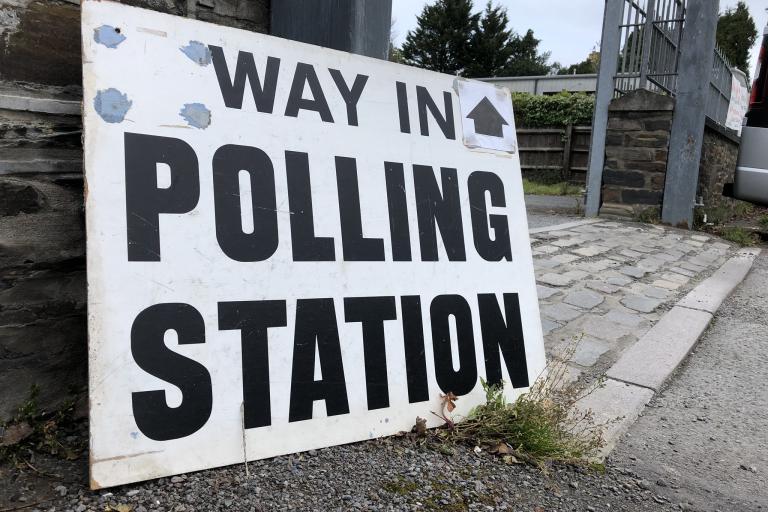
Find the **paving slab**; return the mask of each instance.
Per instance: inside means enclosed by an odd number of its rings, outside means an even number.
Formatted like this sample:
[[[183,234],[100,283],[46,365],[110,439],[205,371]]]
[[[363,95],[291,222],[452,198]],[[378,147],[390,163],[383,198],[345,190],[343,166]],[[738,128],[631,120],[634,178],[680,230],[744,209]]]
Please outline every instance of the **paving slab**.
[[[696,233],[667,227],[597,220],[592,222],[560,225],[532,231],[535,249],[540,249],[534,256],[546,350],[551,357],[569,340],[582,337],[592,345],[578,356],[588,380],[597,377],[620,358],[625,350],[648,332],[664,313],[701,281],[717,270],[726,258],[737,252],[735,248],[715,237],[702,241],[690,238]],[[593,357],[595,351],[595,345],[600,345],[600,355]],[[685,241],[694,241],[701,246],[691,245]],[[701,265],[690,263],[696,257]]]
[[[565,303],[585,309],[591,309],[599,305],[604,302],[604,297],[597,293],[584,290],[573,292],[567,295],[563,300]]]
[[[661,305],[662,301],[658,299],[655,299],[639,295],[628,295],[619,301],[626,307],[640,312],[649,313],[653,311]]]

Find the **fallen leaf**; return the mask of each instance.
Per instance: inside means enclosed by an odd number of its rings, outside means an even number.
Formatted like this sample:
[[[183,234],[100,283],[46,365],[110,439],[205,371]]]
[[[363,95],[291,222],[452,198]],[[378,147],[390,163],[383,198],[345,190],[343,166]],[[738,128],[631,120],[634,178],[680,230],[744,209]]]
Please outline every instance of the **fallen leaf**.
[[[0,440],[0,446],[12,446],[17,444],[30,436],[33,432],[32,427],[26,422],[16,423],[5,428],[4,432]]]
[[[414,430],[416,434],[420,436],[424,436],[426,434],[427,428],[427,420],[423,418],[419,417],[416,418],[416,423],[414,427]]]
[[[448,412],[452,412],[456,408],[455,401],[459,399],[451,391],[447,394],[441,396],[445,408]]]
[[[511,455],[503,455],[502,460],[507,464],[521,464],[521,463],[515,456]]]

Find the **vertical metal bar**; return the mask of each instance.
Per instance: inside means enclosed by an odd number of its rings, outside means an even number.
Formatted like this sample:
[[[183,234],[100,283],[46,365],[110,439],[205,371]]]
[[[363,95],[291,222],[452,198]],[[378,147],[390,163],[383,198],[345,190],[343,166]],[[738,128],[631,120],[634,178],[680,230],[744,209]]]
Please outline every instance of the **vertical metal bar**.
[[[671,225],[689,228],[693,226],[693,208],[697,186],[704,129],[706,101],[713,65],[716,27],[718,16],[718,0],[697,0],[688,6],[680,50],[678,90],[671,131],[664,197],[662,209],[662,221]]]
[[[562,176],[564,181],[570,182],[571,178],[571,170],[570,166],[572,150],[573,129],[573,125],[569,123],[564,130],[563,141],[563,145]]]
[[[640,69],[639,88],[643,89],[647,88],[647,73],[650,66],[650,54],[654,23],[655,8],[656,0],[648,0],[648,4],[646,8],[646,17],[642,32],[643,37],[640,61]]]
[[[601,54],[593,119],[593,128],[589,156],[589,164],[587,180],[587,195],[585,207],[585,215],[591,217],[597,216],[600,206],[603,170],[605,161],[605,147],[609,105],[614,95],[614,79],[617,68],[617,57],[620,47],[620,27],[624,2],[612,1],[608,0],[605,4],[601,43]]]

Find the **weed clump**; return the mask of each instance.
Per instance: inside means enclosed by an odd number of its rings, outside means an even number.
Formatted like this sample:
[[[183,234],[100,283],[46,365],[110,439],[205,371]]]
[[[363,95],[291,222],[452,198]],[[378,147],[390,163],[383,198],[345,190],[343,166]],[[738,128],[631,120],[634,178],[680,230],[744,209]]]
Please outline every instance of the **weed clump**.
[[[741,246],[748,246],[757,244],[759,241],[757,234],[745,228],[736,226],[737,227],[727,227],[723,229],[721,234],[722,238]]]
[[[564,196],[576,196],[582,194],[582,187],[570,183],[566,181],[549,184],[523,179],[524,194],[537,195]]]
[[[528,391],[510,404],[505,400],[502,385],[492,386],[482,381],[486,394],[486,403],[475,408],[461,421],[447,423],[445,429],[437,435],[447,440],[482,447],[489,451],[503,456],[510,455],[537,464],[546,461],[576,462],[585,460],[595,455],[604,444],[603,425],[596,425],[591,411],[580,411],[577,406],[578,402],[603,384],[601,380],[583,389],[568,380],[568,367],[565,361],[569,360],[578,344],[577,340],[566,350],[568,357],[564,360],[552,360]]]
[[[55,412],[44,412],[39,409],[38,402],[39,388],[33,385],[28,399],[19,407],[13,419],[4,425],[0,425],[0,462],[11,462],[18,466],[27,466],[36,471],[28,459],[33,458],[32,453],[42,453],[70,460],[76,459],[84,449],[85,445],[81,436],[74,435],[77,429],[75,423],[75,400],[70,400],[65,403]]]

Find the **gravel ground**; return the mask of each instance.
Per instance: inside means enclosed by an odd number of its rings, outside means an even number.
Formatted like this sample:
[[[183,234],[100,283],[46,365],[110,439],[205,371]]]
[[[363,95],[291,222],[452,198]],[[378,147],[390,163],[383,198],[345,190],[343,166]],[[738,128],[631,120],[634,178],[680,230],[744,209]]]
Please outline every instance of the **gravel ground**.
[[[661,489],[672,499],[690,503],[690,510],[727,512],[768,510],[768,489],[765,485],[768,473],[768,372],[768,255],[762,253],[746,280],[718,311],[713,324],[697,346],[696,350],[662,393],[654,399],[612,456],[616,463],[631,468],[649,481],[660,481],[675,485],[677,489]]]
[[[554,465],[543,471],[528,465],[506,464],[495,456],[462,446],[424,445],[409,437],[393,437],[249,463],[249,477],[243,465],[211,470],[94,492],[86,489],[85,458],[68,462],[38,456],[34,463],[37,470],[58,476],[44,476],[27,469],[21,472],[7,465],[0,466],[0,480],[10,484],[5,493],[0,492],[0,511],[16,510],[63,511],[117,511],[122,512],[223,510],[244,511],[301,510],[430,510],[453,511],[475,510],[548,511],[648,511],[679,510],[676,504],[659,497],[655,486],[623,467],[610,465],[604,473],[577,467]]]

